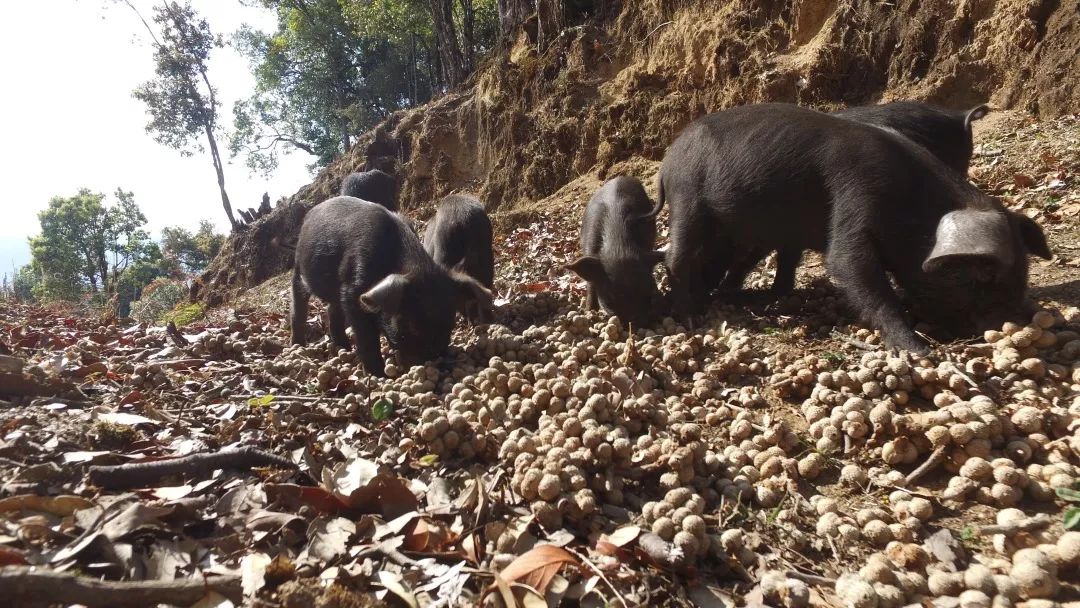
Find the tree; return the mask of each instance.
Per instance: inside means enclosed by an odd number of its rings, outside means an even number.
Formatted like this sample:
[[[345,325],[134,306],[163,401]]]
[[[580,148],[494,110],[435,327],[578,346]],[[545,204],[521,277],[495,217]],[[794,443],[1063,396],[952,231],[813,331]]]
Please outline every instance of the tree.
[[[358,60],[362,56],[361,43],[348,26],[339,0],[249,0],[249,3],[275,10],[278,16],[278,30],[272,35],[248,27],[242,28],[235,37],[235,47],[251,61],[256,79],[256,91],[250,99],[238,102],[234,107],[235,130],[229,146],[233,153],[247,152],[249,167],[270,172],[276,165],[279,146],[283,144],[316,155],[319,164],[325,164],[350,147],[356,122],[363,110],[360,106],[362,77]]]
[[[262,173],[274,170],[280,154],[298,149],[315,155],[317,165],[327,164],[350,147],[353,134],[369,129],[396,111],[428,100],[439,91],[463,81],[475,66],[475,58],[494,46],[497,27],[495,0],[244,0],[277,11],[279,28],[271,35],[246,27],[235,36],[234,46],[251,61],[257,84],[253,96],[234,105],[235,130],[229,146],[233,154],[245,153],[249,167]],[[432,10],[439,11],[441,33],[437,34]]]
[[[160,31],[160,37],[129,0],[121,0],[137,14],[153,40],[155,68],[155,78],[143,84],[134,91],[134,96],[145,103],[152,118],[145,129],[160,143],[178,150],[185,155],[192,155],[192,150],[203,152],[200,138],[205,137],[216,174],[223,207],[234,230],[238,228],[226,190],[223,166],[216,139],[218,134],[217,113],[220,105],[216,98],[216,91],[208,78],[208,61],[211,50],[223,46],[223,41],[212,33],[207,22],[199,17],[189,3],[165,2],[155,7],[153,19]]]
[[[91,293],[115,291],[118,276],[132,265],[148,258],[156,248],[143,228],[147,220],[136,204],[132,193],[118,189],[115,194],[117,203],[111,207],[104,206],[105,195],[82,189],[73,197],[53,197],[46,208],[38,214],[42,234],[30,239],[33,271],[39,276],[37,295],[42,298],[72,299],[88,289]]]
[[[161,245],[164,264],[175,275],[201,273],[218,253],[224,243],[225,237],[215,231],[210,221],[202,220],[197,232],[193,233],[183,227],[167,227],[162,230]]]
[[[40,277],[34,270],[31,264],[26,264],[19,268],[11,282],[13,295],[17,301],[33,301],[35,289],[40,281]]]

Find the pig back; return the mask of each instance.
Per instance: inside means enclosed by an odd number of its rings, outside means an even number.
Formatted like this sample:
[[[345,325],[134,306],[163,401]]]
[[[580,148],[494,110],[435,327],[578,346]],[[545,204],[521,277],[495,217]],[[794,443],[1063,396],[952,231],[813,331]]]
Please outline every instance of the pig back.
[[[420,248],[418,242],[411,248],[408,237],[416,238],[400,218],[380,205],[351,197],[340,196],[328,200],[314,207],[307,215],[301,228],[296,251],[297,269],[313,294],[325,300],[334,300],[340,297],[341,287],[347,283],[361,290],[368,288],[387,276],[402,269],[410,257],[410,249]]]
[[[492,286],[494,278],[493,231],[491,221],[479,200],[471,195],[451,194],[441,200],[435,215],[425,230],[423,240],[424,249],[437,263],[445,268],[453,268],[464,261],[464,271],[478,281],[488,287]]]
[[[653,205],[639,180],[628,176],[618,176],[604,183],[591,198],[586,208],[582,223],[581,244],[583,252],[587,255],[617,255],[620,251],[637,252],[651,250],[655,242],[656,228],[654,217],[649,215]]]
[[[973,149],[973,140],[967,112],[951,110],[934,105],[918,102],[893,102],[879,105],[854,107],[834,112],[834,116],[894,131],[924,148],[940,161],[962,174],[967,173]]]

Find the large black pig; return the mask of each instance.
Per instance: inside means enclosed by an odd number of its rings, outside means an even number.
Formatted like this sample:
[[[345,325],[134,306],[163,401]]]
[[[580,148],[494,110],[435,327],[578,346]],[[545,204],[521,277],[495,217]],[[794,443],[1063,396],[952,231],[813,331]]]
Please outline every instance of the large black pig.
[[[704,305],[708,280],[747,259],[775,250],[779,253],[777,284],[789,289],[802,249],[824,250],[829,273],[861,316],[885,335],[887,345],[923,353],[928,347],[905,322],[901,300],[889,283],[890,272],[905,293],[907,306],[919,316],[957,333],[966,333],[1020,312],[1025,295],[1029,252],[1048,259],[1051,255],[1041,228],[1026,216],[1009,212],[919,145],[896,133],[788,104],[763,104],[730,109],[703,117],[687,127],[670,147],[661,167],[659,207],[670,200],[671,244],[666,254],[676,312],[685,315]]]
[[[852,107],[832,113],[832,115],[893,131],[924,147],[939,160],[963,175],[967,174],[973,150],[972,122],[985,116],[990,111],[987,105],[981,105],[966,111],[956,111],[921,102],[900,101],[877,105]],[[756,251],[732,262],[726,273],[705,275],[709,290],[718,287],[730,297],[741,287],[745,277],[769,252]],[[794,269],[799,259],[791,252],[787,258],[780,260],[777,281],[774,285],[773,295],[784,295],[794,286]]]
[[[470,195],[452,194],[445,197],[439,202],[436,213],[425,229],[423,240],[424,248],[433,259],[445,268],[459,270],[470,276],[490,290],[493,286],[494,274],[493,233],[491,222],[480,201]],[[464,312],[470,323],[485,323],[491,320],[490,311],[473,306]]]
[[[342,182],[340,195],[357,198],[379,204],[393,212],[398,212],[397,187],[396,180],[388,174],[377,169],[367,171],[351,173]]]
[[[567,266],[589,283],[585,307],[593,311],[598,305],[628,322],[646,322],[656,315],[660,302],[660,296],[652,272],[654,266],[663,261],[663,254],[653,250],[656,235],[655,214],[652,210],[653,206],[640,181],[632,177],[620,176],[607,181],[591,198],[585,210],[580,238],[584,255]]]
[[[369,374],[384,375],[384,364],[379,345],[380,331],[405,364],[417,363],[437,356],[448,346],[456,312],[472,304],[490,308],[492,295],[485,287],[471,277],[444,269],[425,252],[419,239],[403,218],[374,203],[350,197],[335,197],[316,206],[305,216],[296,248],[292,288],[292,342],[304,344],[309,296],[313,294],[328,303],[330,337],[338,347],[349,348],[345,328],[347,321],[353,329],[357,353]]]
[[[877,105],[852,107],[831,113],[835,116],[896,131],[925,148],[946,164],[963,175],[967,174],[973,149],[972,123],[989,113],[989,106],[981,105],[965,111],[959,111],[921,102],[900,101]]]

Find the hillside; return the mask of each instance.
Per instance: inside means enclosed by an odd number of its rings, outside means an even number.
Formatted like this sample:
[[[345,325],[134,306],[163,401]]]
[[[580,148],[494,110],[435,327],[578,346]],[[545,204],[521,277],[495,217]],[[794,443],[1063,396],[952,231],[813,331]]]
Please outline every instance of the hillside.
[[[694,117],[732,105],[765,101],[786,101],[826,108],[899,99],[925,100],[963,109],[988,101],[994,106],[1049,118],[1080,108],[1080,2],[1014,0],[965,2],[903,0],[893,3],[812,0],[789,2],[647,0],[629,3],[599,3],[608,9],[566,30],[548,46],[539,50],[527,27],[510,48],[496,51],[467,85],[427,105],[398,114],[362,137],[353,149],[248,232],[235,235],[203,278],[198,296],[215,305],[285,270],[290,256],[269,244],[272,236],[292,237],[309,207],[335,194],[342,178],[351,171],[378,166],[401,177],[401,206],[421,220],[431,213],[433,202],[450,191],[473,190],[499,215],[545,205],[545,200],[578,176],[636,172],[642,161],[658,161],[675,134]]]

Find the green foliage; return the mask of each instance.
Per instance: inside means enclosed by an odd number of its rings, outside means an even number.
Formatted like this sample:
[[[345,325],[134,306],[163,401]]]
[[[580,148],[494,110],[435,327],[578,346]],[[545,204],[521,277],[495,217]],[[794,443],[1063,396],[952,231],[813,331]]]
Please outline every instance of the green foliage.
[[[251,63],[257,83],[253,96],[234,105],[234,130],[229,147],[234,156],[244,152],[249,168],[266,174],[274,170],[280,156],[298,148],[315,156],[317,165],[325,165],[348,148],[353,134],[366,131],[395,111],[424,102],[446,87],[429,0],[244,0],[248,3],[277,11],[278,29],[270,35],[245,26],[237,33],[232,43]],[[466,74],[473,69],[477,58],[495,45],[498,19],[495,0],[457,0],[453,16]]]
[[[1063,517],[1063,525],[1067,530],[1080,529],[1080,507],[1073,506],[1066,508]],[[1080,502],[1080,491],[1072,488],[1058,488],[1056,491],[1057,496],[1067,502],[1077,503]]]
[[[182,281],[167,279],[157,279],[143,289],[141,297],[137,301],[132,302],[130,316],[140,322],[146,324],[155,324],[180,303],[184,301],[187,295],[187,290]]]
[[[208,130],[216,130],[216,113],[220,104],[215,99],[216,92],[206,79],[207,63],[211,50],[223,46],[223,41],[212,33],[207,22],[199,17],[189,4],[181,5],[175,2],[165,2],[154,8],[153,21],[160,27],[160,38],[155,37],[154,54],[155,78],[139,86],[133,93],[135,98],[145,103],[151,119],[145,128],[159,143],[178,150],[186,156],[203,149],[200,139]]]
[[[393,411],[393,403],[386,399],[378,399],[372,406],[372,418],[376,421],[383,421],[389,418]]]
[[[178,327],[183,327],[204,318],[206,311],[204,305],[199,303],[193,303],[189,304],[179,304],[170,312],[164,316],[164,322],[172,321]]]
[[[164,264],[173,276],[188,273],[199,273],[206,269],[210,262],[218,253],[224,243],[225,237],[215,231],[213,225],[208,221],[202,219],[197,232],[193,233],[183,227],[167,227],[162,230],[161,247]]]
[[[105,195],[81,189],[74,197],[52,197],[47,208],[38,214],[42,234],[31,239],[32,272],[38,279],[32,283],[35,297],[43,300],[54,299],[73,300],[87,290],[93,293],[98,291],[115,292],[121,277],[134,266],[139,267],[133,274],[145,277],[152,274],[153,261],[161,255],[143,228],[147,221],[135,202],[132,193],[118,189],[116,193],[117,203],[109,208],[104,205]]]
[[[19,268],[16,272],[11,283],[11,294],[17,300],[26,302],[34,300],[34,291],[35,287],[40,281],[40,276],[36,273],[31,265],[27,264]]]

